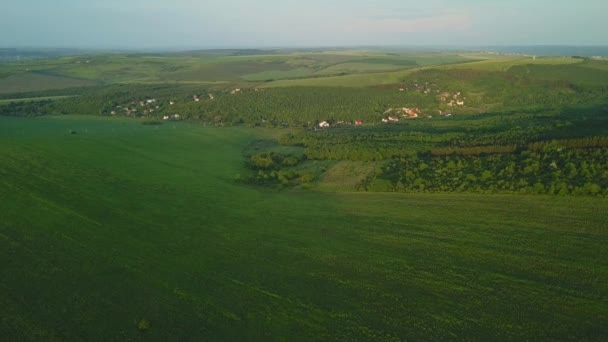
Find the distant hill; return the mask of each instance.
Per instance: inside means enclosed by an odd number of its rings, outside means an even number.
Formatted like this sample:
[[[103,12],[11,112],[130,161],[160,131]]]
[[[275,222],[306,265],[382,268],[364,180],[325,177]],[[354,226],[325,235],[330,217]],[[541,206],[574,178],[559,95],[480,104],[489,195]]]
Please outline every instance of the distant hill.
[[[473,50],[490,51],[505,53],[524,54],[542,56],[583,56],[587,57],[598,56],[608,56],[608,46],[574,46],[552,45],[539,45],[537,46],[484,46],[472,47]]]

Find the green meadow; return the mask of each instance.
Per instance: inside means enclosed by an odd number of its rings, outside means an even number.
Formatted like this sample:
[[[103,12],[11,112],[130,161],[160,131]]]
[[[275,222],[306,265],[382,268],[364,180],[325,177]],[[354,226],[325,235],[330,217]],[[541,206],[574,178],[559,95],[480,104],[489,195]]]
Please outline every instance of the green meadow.
[[[352,75],[370,75],[390,71],[398,71],[431,65],[471,62],[479,59],[456,54],[411,52],[398,54],[393,54],[377,51],[356,51],[296,52],[268,51],[263,54],[241,54],[240,50],[219,52],[199,52],[156,55],[135,54],[131,55],[115,54],[67,57],[0,64],[0,93],[27,92],[112,84],[163,83],[193,83],[224,82],[263,83],[281,80],[318,80],[327,78],[329,84],[333,83],[332,77]]]
[[[207,127],[195,122],[174,122],[151,126],[140,124],[138,119],[71,116],[31,118],[0,118],[0,333],[4,341],[129,340],[387,340],[603,340],[608,336],[608,202],[607,198],[507,195],[362,193],[272,189],[245,185],[237,180],[246,172],[243,154],[255,144],[279,135],[275,129],[236,127]]]

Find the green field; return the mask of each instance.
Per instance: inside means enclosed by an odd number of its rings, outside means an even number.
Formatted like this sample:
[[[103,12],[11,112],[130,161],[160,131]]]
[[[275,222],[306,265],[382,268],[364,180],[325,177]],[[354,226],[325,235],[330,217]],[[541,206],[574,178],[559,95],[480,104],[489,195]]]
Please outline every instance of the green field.
[[[181,122],[152,126],[141,125],[136,119],[63,116],[26,119],[0,117],[0,334],[3,340],[198,340],[603,340],[608,334],[608,198],[509,195],[332,193],[296,190],[279,191],[242,185],[234,179],[245,173],[243,153],[252,143],[277,135],[276,131],[259,128],[206,128],[199,124]],[[349,173],[347,164],[329,177]]]
[[[48,90],[62,89],[78,87],[86,87],[98,85],[98,83],[93,81],[69,77],[34,73],[25,73],[21,74],[14,74],[6,77],[0,78],[0,94],[5,94],[29,92]]]
[[[63,96],[54,96],[38,97],[24,98],[4,99],[0,99],[0,105],[2,104],[11,103],[32,102],[51,100],[57,100],[69,98],[74,96],[65,95]]]
[[[311,76],[315,80],[329,76],[359,74],[374,74],[380,72],[407,69],[422,66],[467,62],[479,60],[455,54],[439,53],[416,53],[390,54],[380,51],[331,51],[315,53],[296,52],[290,53],[271,51],[260,53],[240,55],[238,51],[227,50],[223,52],[168,54],[157,55],[135,54],[131,55],[115,54],[68,57],[0,64],[0,93],[12,93],[36,91],[105,84],[163,83],[165,82],[180,83],[233,82],[257,83],[286,79],[306,79]],[[331,78],[326,80],[328,84],[334,83]]]

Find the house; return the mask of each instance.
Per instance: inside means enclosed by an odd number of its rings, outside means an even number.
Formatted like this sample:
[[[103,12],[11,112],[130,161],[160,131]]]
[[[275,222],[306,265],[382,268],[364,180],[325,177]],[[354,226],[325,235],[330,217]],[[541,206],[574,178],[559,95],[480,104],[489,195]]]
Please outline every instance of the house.
[[[173,117],[173,119],[178,120],[180,119],[180,115],[178,114],[174,114]]]
[[[211,94],[207,95],[209,96],[210,100],[214,100],[214,96]]]
[[[330,127],[330,125],[327,121],[323,121],[319,123],[319,127],[324,128]]]
[[[199,96],[195,95],[194,94],[193,98],[195,102],[199,102],[200,100]]]
[[[157,102],[156,101],[156,99],[149,99],[145,101],[149,104]]]
[[[170,117],[168,115],[164,115],[166,116],[163,116],[163,120],[169,120]]]
[[[111,115],[116,115],[116,112],[115,111],[111,111]]]
[[[361,120],[357,120],[354,122],[356,123],[354,124],[359,126],[363,124],[363,121]]]
[[[404,88],[400,88],[399,91],[403,92],[405,89]]]
[[[412,118],[417,118],[421,112],[419,108],[410,108],[404,107],[400,110],[403,112],[403,117]]]
[[[457,105],[462,106],[464,105],[464,101],[463,100],[459,100],[455,103],[457,103]]]
[[[399,120],[399,118],[390,116],[388,118],[389,121],[394,122],[398,122]]]
[[[175,103],[172,101],[170,101],[170,105],[174,105]]]
[[[382,121],[383,123],[387,123],[390,121],[386,118],[383,118]]]

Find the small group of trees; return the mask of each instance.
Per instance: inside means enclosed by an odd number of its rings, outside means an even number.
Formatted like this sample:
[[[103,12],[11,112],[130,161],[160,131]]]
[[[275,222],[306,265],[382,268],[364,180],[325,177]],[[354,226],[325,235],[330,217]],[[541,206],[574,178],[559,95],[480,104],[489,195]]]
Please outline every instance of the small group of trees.
[[[374,174],[369,176],[360,186],[360,190],[377,191],[427,192],[510,192],[517,193],[608,196],[608,148],[595,149],[564,149],[541,152],[527,151],[516,154],[421,156],[388,161]]]
[[[298,157],[294,155],[288,155],[272,152],[262,152],[250,156],[247,164],[249,168],[257,172],[245,179],[246,182],[254,184],[265,185],[272,185],[291,186],[308,184],[313,182],[316,178],[315,173],[307,170],[298,170],[297,166],[305,160],[305,156]]]

